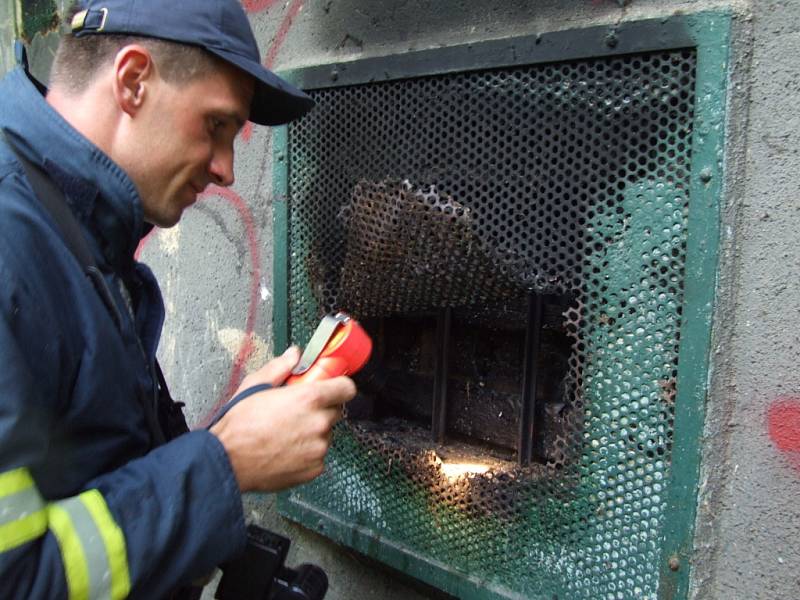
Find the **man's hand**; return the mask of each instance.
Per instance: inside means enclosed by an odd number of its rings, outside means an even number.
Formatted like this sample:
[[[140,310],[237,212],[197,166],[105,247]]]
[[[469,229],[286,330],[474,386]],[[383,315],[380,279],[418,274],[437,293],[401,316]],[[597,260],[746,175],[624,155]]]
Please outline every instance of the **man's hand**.
[[[237,393],[258,384],[268,383],[276,388],[254,394],[238,403],[210,430],[219,438],[228,455],[241,490],[277,491],[311,480],[324,471],[323,461],[331,440],[331,429],[341,418],[344,404],[355,395],[356,387],[348,377],[339,377],[319,382],[280,387],[298,361],[301,353],[293,346],[281,356],[269,362],[259,370],[245,378]]]

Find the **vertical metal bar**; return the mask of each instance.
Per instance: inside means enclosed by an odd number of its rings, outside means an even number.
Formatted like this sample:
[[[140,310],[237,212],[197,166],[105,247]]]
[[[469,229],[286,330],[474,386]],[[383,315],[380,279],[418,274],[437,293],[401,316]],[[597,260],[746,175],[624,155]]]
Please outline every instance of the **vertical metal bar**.
[[[449,376],[449,354],[452,314],[452,309],[448,307],[440,311],[437,319],[436,342],[436,351],[434,367],[434,389],[432,411],[432,433],[435,443],[444,443],[446,427],[448,380]]]
[[[288,126],[272,128],[273,148],[273,310],[273,352],[275,356],[280,354],[289,346],[289,271],[290,267],[289,260],[290,252],[288,190]]]
[[[526,466],[530,464],[533,458],[536,441],[535,431],[541,431],[541,427],[537,427],[537,418],[541,419],[542,409],[537,410],[537,398],[538,370],[537,361],[540,349],[542,321],[542,295],[530,292],[528,300],[528,311],[524,353],[522,397],[518,443],[518,461],[521,466]]]

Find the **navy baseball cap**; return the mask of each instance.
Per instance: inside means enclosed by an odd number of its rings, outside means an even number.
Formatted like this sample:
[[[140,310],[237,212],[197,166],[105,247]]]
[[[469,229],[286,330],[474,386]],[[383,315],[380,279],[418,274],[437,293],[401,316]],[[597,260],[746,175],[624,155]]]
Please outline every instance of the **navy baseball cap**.
[[[249,120],[264,125],[279,125],[300,117],[313,107],[314,101],[302,91],[289,84],[262,65],[257,44],[248,19],[238,0],[182,0],[171,2],[163,0],[77,0],[78,11],[71,24],[72,34],[78,37],[93,34],[124,34],[156,38],[200,47],[252,76],[256,84]]]

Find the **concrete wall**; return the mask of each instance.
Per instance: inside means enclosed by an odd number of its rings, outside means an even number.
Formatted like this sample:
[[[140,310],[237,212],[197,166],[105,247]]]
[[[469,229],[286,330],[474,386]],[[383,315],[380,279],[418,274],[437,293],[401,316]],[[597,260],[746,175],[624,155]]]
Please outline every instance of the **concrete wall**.
[[[741,20],[728,143],[728,168],[724,252],[717,303],[711,391],[709,396],[696,545],[694,582],[697,598],[789,599],[800,598],[800,374],[796,368],[800,354],[800,329],[796,322],[800,312],[800,248],[797,243],[800,224],[800,201],[795,174],[799,166],[800,116],[796,105],[800,83],[800,2],[758,1]]]
[[[800,2],[772,0],[729,2],[706,0],[546,0],[398,0],[244,0],[268,64],[284,69],[518,35],[595,25],[730,6],[736,13],[727,142],[723,242],[716,308],[712,363],[691,591],[695,598],[792,599],[800,597],[800,378],[796,369],[800,348],[800,244],[800,201],[795,174],[800,173],[800,111],[796,108],[800,82]],[[236,183],[229,195],[204,197],[175,228],[152,235],[143,245],[141,258],[153,266],[162,283],[169,313],[160,355],[175,395],[186,402],[195,423],[228,394],[244,372],[271,356],[272,232],[271,133],[259,127],[237,142]],[[402,578],[277,516],[273,496],[253,495],[245,500],[249,517],[294,539],[290,563],[314,562],[324,567],[331,578],[331,600],[370,598],[436,598],[436,591]],[[36,68],[45,72],[53,38],[34,38]]]

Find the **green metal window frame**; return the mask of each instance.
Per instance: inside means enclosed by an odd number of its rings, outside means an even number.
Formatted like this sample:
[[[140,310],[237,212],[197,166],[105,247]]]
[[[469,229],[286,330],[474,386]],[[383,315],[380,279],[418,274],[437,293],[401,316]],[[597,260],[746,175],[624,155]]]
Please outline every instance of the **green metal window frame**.
[[[449,73],[684,48],[697,50],[696,87],[691,162],[690,210],[678,372],[678,385],[674,429],[672,465],[669,484],[659,587],[659,598],[684,598],[688,596],[690,570],[709,369],[712,318],[718,272],[728,74],[732,14],[728,11],[708,11],[699,13],[521,37],[305,68],[280,74],[303,89],[318,89]],[[280,513],[328,537],[462,598],[511,597],[507,590],[496,589],[443,565],[418,555],[354,523],[348,523],[283,493],[278,502]],[[288,127],[273,129],[274,182],[274,349],[277,355],[288,346],[289,316],[289,249]]]

